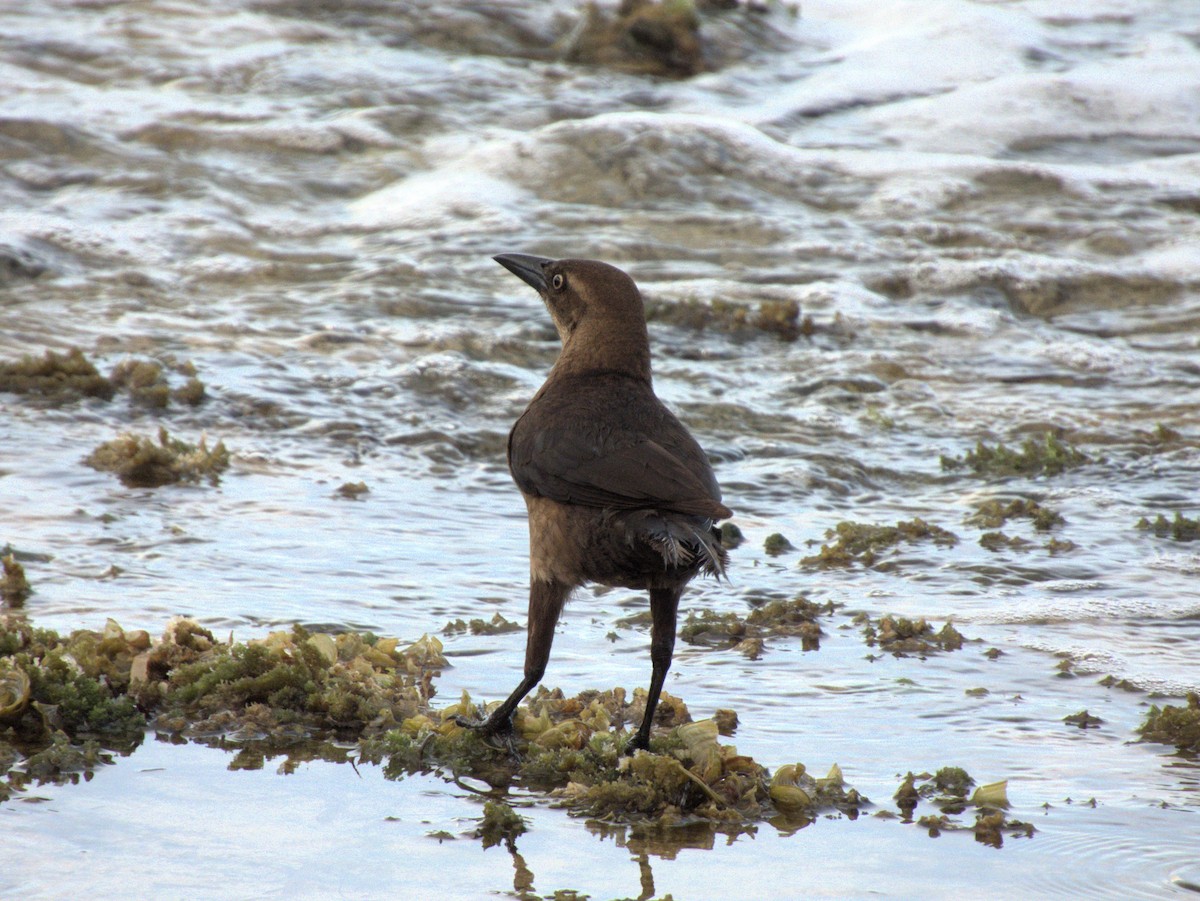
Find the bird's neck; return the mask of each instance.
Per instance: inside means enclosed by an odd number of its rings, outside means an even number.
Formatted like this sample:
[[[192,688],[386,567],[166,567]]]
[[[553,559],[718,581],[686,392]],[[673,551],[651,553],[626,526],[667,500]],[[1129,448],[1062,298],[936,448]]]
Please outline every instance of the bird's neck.
[[[625,323],[622,328],[610,328],[578,329],[565,339],[562,350],[553,370],[565,377],[586,372],[607,371],[617,372],[649,383],[651,379],[651,365],[648,338],[644,323],[639,328],[631,328]]]

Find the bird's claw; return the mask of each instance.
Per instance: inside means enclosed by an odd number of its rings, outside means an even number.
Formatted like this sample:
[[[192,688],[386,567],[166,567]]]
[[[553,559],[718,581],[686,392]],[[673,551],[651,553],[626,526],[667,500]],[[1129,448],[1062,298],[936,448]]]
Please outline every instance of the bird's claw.
[[[454,719],[456,725],[472,730],[478,733],[485,744],[497,750],[506,751],[515,761],[520,762],[521,756],[516,746],[515,731],[511,720],[496,722],[493,717],[485,720],[475,720],[462,715],[456,715]]]
[[[634,755],[637,750],[649,750],[649,741],[648,736],[644,736],[639,732],[625,745],[621,753],[621,757],[629,757]]]

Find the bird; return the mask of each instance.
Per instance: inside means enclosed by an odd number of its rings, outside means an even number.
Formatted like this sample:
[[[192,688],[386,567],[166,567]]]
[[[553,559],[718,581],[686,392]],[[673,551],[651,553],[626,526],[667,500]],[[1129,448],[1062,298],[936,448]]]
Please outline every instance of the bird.
[[[483,720],[458,717],[458,722],[515,751],[513,715],[520,701],[542,680],[549,658],[556,626],[570,593],[588,583],[648,591],[651,614],[651,677],[642,724],[622,750],[625,755],[648,747],[655,712],[673,655],[679,602],[686,585],[697,575],[725,577],[727,558],[716,523],[731,516],[707,456],[679,419],[655,395],[652,383],[650,346],[642,297],[633,279],[618,267],[590,259],[552,259],[521,253],[501,253],[493,259],[536,290],[546,306],[561,340],[561,350],[547,377],[508,434],[508,467],[528,509],[530,574],[527,638],[523,677],[512,693]]]

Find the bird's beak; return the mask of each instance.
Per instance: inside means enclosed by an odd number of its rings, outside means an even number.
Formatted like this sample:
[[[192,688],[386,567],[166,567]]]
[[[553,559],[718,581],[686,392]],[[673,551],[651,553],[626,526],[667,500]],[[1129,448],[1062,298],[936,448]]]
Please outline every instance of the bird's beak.
[[[555,261],[550,259],[526,254],[504,253],[495,256],[493,259],[541,293],[547,291],[547,284],[543,271],[544,266]]]

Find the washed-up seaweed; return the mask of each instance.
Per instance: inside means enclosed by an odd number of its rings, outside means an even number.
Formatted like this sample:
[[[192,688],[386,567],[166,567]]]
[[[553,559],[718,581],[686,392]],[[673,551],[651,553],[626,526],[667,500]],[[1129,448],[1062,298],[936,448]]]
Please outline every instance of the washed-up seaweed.
[[[142,630],[124,630],[111,619],[102,631],[79,630],[64,638],[11,615],[0,621],[0,761],[5,763],[2,798],[36,783],[89,778],[96,768],[135,748],[148,729],[162,740],[199,742],[237,751],[230,765],[234,769],[258,768],[273,757],[285,757],[279,770],[287,772],[306,759],[379,763],[390,778],[430,771],[477,779],[502,788],[516,784],[545,795],[574,814],[609,823],[642,823],[661,827],[704,822],[719,828],[763,820],[800,826],[821,812],[839,811],[855,816],[868,801],[844,782],[836,765],[826,777],[812,777],[802,764],[788,764],[773,773],[718,738],[736,728],[736,713],[721,710],[713,719],[694,721],[684,701],[667,693],[662,695],[650,751],[624,757],[629,725],[640,721],[646,702],[645,690],[588,691],[572,697],[542,687],[517,711],[515,749],[493,746],[455,720],[477,710],[466,694],[450,705],[434,705],[435,677],[447,664],[439,639],[428,635],[410,644],[368,634],[313,632],[298,626],[243,643],[220,639],[192,619],[175,618],[157,641]],[[497,815],[499,841],[515,822]]]

